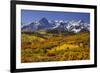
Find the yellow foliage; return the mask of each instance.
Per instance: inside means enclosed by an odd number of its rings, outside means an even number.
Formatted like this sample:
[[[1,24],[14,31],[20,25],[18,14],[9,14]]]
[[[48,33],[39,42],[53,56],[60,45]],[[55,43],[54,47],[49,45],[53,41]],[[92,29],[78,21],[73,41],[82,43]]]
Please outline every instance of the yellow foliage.
[[[51,34],[44,32],[46,31],[38,31],[38,33],[41,32],[41,34],[46,34],[42,37],[40,37],[33,34],[32,35],[28,34],[22,33],[21,38],[21,49],[22,47],[21,52],[21,62],[40,62],[55,61],[60,61],[75,60],[85,60],[90,59],[90,46],[89,48],[90,42],[90,38],[89,33],[81,33],[67,36],[63,35],[58,36],[60,35],[53,36],[53,34],[49,33]],[[44,37],[46,38],[43,38]]]
[[[63,50],[65,50],[69,48],[69,49],[72,48],[78,48],[80,47],[76,45],[66,44],[62,44],[64,45],[60,45],[54,48],[55,49],[58,51]]]

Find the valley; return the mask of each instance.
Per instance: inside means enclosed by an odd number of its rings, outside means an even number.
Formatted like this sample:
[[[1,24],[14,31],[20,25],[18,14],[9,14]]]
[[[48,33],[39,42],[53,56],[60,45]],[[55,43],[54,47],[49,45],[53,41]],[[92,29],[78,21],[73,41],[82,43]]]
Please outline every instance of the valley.
[[[78,60],[89,60],[90,58],[90,33],[88,32],[81,32],[77,33],[67,32],[58,32],[58,34],[56,30],[56,32],[42,30],[37,30],[39,31],[31,31],[27,32],[23,31],[21,33],[21,61],[22,63],[37,62],[43,62],[58,61],[63,61]]]

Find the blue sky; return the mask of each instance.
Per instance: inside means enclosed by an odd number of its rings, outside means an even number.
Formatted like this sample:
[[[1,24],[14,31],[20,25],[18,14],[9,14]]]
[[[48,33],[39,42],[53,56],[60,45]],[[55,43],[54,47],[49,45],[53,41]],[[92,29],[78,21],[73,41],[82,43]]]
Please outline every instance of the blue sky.
[[[44,17],[48,19],[49,20],[80,20],[80,19],[87,23],[90,23],[90,13],[86,13],[72,12],[63,12],[49,11],[44,11],[30,10],[21,10],[21,22],[25,24],[29,23],[33,21],[38,21]]]

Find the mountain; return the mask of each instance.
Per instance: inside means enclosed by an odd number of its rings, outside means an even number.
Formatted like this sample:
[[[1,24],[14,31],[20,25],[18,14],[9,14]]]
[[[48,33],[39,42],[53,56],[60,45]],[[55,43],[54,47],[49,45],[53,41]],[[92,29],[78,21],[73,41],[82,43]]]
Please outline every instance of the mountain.
[[[48,29],[53,28],[53,25],[50,24],[46,18],[43,18],[39,21],[38,30],[42,29],[46,29],[44,30]]]
[[[68,25],[66,27],[68,29],[68,31],[72,31],[76,33],[78,32],[80,32],[82,31],[85,29],[86,30],[89,31],[89,28],[90,28],[89,24],[85,23],[83,20],[75,21],[75,20],[69,21]],[[88,27],[87,27],[88,26]]]
[[[74,21],[76,20],[69,21],[65,21],[61,20],[59,21],[55,21],[55,27],[54,25],[53,30],[56,29],[54,30],[64,31],[77,33],[80,32],[89,31],[90,29],[89,30],[90,26],[90,25],[86,23],[82,20]]]
[[[30,31],[43,30],[56,30],[61,31],[72,32],[76,33],[80,32],[89,31],[90,29],[90,24],[85,23],[83,20],[76,20],[78,21],[74,20],[68,21],[69,20],[63,21],[65,20],[56,20],[50,21],[49,19],[49,21],[45,18],[43,18],[38,21],[36,21],[26,25],[22,25],[21,27],[22,31]]]
[[[26,31],[33,31],[37,30],[38,26],[39,23],[37,22],[33,22],[31,23],[22,25],[21,28],[21,30]]]

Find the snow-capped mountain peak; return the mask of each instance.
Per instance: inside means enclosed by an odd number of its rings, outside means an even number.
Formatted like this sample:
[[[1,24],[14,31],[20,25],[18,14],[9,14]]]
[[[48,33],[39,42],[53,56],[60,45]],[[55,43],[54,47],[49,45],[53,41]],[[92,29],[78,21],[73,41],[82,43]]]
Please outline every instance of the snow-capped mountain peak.
[[[43,18],[38,21],[36,21],[26,25],[22,25],[21,28],[23,30],[28,30],[26,31],[30,30],[34,30],[33,31],[37,30],[41,30],[41,29],[45,30],[49,30],[50,28],[50,30],[59,29],[61,31],[72,32],[77,33],[84,30],[87,31],[91,30],[90,29],[90,24],[85,23],[83,20],[69,20],[71,21],[65,20],[67,21],[61,20],[54,20],[50,21],[52,20],[48,20],[45,18]]]

